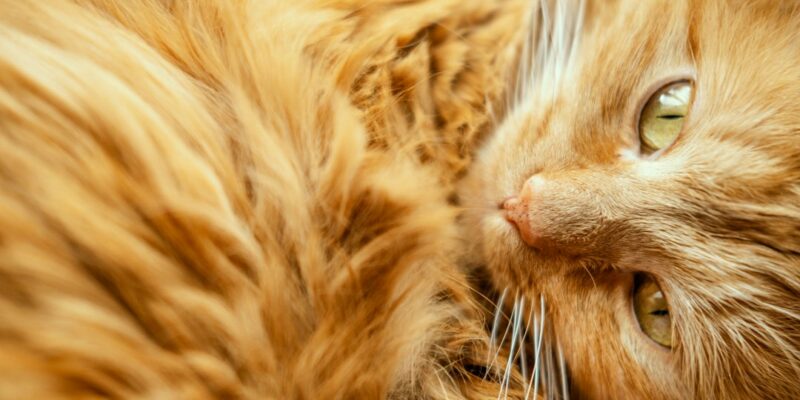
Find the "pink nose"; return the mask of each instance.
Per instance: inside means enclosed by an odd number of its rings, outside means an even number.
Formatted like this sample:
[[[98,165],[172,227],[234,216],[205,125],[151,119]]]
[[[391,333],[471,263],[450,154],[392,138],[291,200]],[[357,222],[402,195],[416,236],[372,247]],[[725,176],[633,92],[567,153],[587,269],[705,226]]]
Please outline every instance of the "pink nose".
[[[541,243],[542,235],[540,230],[535,227],[534,219],[536,219],[535,210],[535,193],[543,183],[541,178],[533,177],[524,184],[519,196],[513,196],[505,200],[502,204],[505,218],[517,228],[523,241],[530,246],[538,248]]]

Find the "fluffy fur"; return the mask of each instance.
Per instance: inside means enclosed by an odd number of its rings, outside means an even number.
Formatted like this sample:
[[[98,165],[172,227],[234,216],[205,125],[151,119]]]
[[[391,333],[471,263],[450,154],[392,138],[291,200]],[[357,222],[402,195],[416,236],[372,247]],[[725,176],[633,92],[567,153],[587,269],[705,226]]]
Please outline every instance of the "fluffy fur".
[[[576,51],[552,51],[558,58],[534,58],[545,49],[570,49],[570,18],[559,18],[558,9],[537,14],[538,21],[552,21],[534,36],[532,77],[526,82],[529,89],[481,154],[462,187],[461,196],[468,210],[464,225],[477,263],[485,263],[499,286],[547,303],[549,326],[543,331],[564,353],[573,395],[590,398],[731,398],[800,398],[800,105],[800,9],[797,2],[698,1],[588,2]],[[638,156],[637,115],[643,103],[652,92],[669,81],[683,78],[695,81],[695,98],[682,134],[667,151],[655,157]],[[656,277],[670,302],[675,345],[671,352],[656,345],[641,332],[631,310],[632,275],[639,270]],[[530,194],[525,223],[539,235],[537,248],[528,247],[497,205],[523,191]],[[564,67],[549,74],[551,64]]]
[[[500,391],[499,375],[516,388],[519,377],[499,355],[493,366],[481,309],[465,275],[456,267],[455,210],[447,201],[453,183],[467,164],[472,146],[489,127],[491,105],[500,98],[511,70],[523,2],[443,1],[175,1],[142,0],[30,1],[0,1],[0,316],[0,398],[38,398],[494,398]]]
[[[598,398],[800,398],[800,140],[799,10],[794,2],[645,1],[530,2],[523,0],[384,0],[0,1],[0,339],[0,398],[527,398],[538,395]],[[643,98],[667,79],[694,78],[697,95],[683,135],[667,153],[650,160],[636,156],[635,116]],[[658,279],[670,301],[677,346],[670,352],[659,348],[640,333],[629,307],[633,271],[646,271]],[[539,178],[535,220],[549,246],[538,250],[527,248],[497,208],[504,198],[518,193],[533,174]],[[489,281],[502,293],[494,320],[478,288],[493,296]],[[474,163],[472,154],[489,137]]]

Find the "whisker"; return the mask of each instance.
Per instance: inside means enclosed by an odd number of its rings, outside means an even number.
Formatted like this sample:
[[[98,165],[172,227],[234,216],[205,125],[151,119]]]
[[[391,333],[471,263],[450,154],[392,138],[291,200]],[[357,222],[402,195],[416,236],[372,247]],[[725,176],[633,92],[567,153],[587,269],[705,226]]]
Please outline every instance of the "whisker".
[[[559,342],[557,344],[558,353],[559,361],[559,365],[561,385],[561,399],[568,400],[569,398],[569,392],[567,384],[566,366],[565,364],[563,352]]]
[[[511,367],[513,359],[514,347],[516,343],[517,339],[516,337],[518,333],[517,328],[517,319],[519,303],[519,296],[517,291],[514,299],[514,303],[511,314],[511,319],[509,322],[508,327],[513,327],[512,332],[512,336],[509,354],[508,358],[501,382],[501,389],[497,398],[498,400],[503,396],[507,397],[508,382],[509,382]]]
[[[581,32],[586,8],[584,0],[531,0],[526,30],[522,39],[521,53],[513,88],[507,92],[506,99],[509,103],[506,120],[517,123],[513,116],[540,105],[554,102],[560,86],[567,82],[574,71],[578,57]],[[510,329],[512,337],[508,361],[503,377],[501,392],[497,399],[508,395],[511,363],[519,358],[518,364],[520,368],[525,389],[523,398],[537,397],[541,388],[547,398],[568,398],[568,385],[563,352],[559,342],[549,334],[545,334],[546,306],[544,296],[519,298],[517,293],[514,300],[513,310],[500,343],[497,342],[502,304],[497,305],[490,343],[492,349],[498,346],[491,365],[497,360],[500,350]],[[527,358],[527,348],[532,345],[532,366]],[[526,303],[529,299],[529,316],[524,319]],[[535,123],[534,119],[526,119],[527,123]],[[593,282],[594,278],[587,269]]]
[[[592,281],[594,289],[595,288],[597,288],[597,285],[593,276],[591,273],[591,272],[586,265],[581,264],[582,267],[589,276],[591,281]]]
[[[449,400],[449,397],[448,392],[445,387],[443,382],[440,376],[437,373],[436,377],[439,384],[442,390],[443,395],[444,393],[445,400]]]
[[[527,379],[527,363],[525,350],[526,346],[525,338],[526,338],[529,330],[530,324],[530,317],[523,320],[525,329],[521,332],[520,339],[520,364],[523,380]],[[526,299],[523,295],[522,300],[522,310],[519,314],[523,314],[525,306],[525,301]],[[531,304],[531,309],[533,308]]]
[[[521,329],[522,303],[517,292],[515,298],[514,317],[512,335],[512,340],[509,352],[509,358],[507,362],[506,372],[505,376],[506,380],[505,386],[506,394],[506,399],[508,392],[508,386],[509,388],[513,362],[516,358],[516,347],[519,342],[519,336]]]
[[[543,376],[546,383],[543,388],[543,389],[547,394],[548,399],[552,399],[555,398],[555,389],[557,388],[555,380],[556,379],[555,372],[555,365],[554,352],[552,348],[553,345],[549,339],[546,344],[546,367],[544,371],[547,372]]]
[[[456,209],[458,212],[477,210],[482,211],[494,211],[498,209],[497,205],[492,206],[486,205],[488,206],[457,206]]]
[[[541,348],[544,341],[543,333],[544,335],[545,306],[544,297],[540,295],[539,302],[540,308],[539,329],[536,334],[537,340],[535,353],[534,382],[533,392],[534,394],[538,393],[539,384],[540,380],[541,360]]]
[[[577,55],[585,11],[585,2],[581,0],[566,0],[553,2],[545,0],[534,1],[531,7],[527,30],[522,46],[522,52],[518,68],[518,76],[514,90],[515,101],[512,108],[527,107],[531,101],[554,101],[559,87],[566,80],[566,76],[570,73]]]
[[[528,399],[532,392],[535,397],[535,391],[531,391],[534,385],[534,380],[537,379],[538,373],[540,366],[539,353],[540,347],[539,347],[541,338],[538,330],[539,322],[539,317],[534,311],[534,301],[532,298],[531,302],[532,322],[531,341],[534,351],[534,359],[533,370],[529,378],[526,377],[527,381],[525,388],[524,399]]]
[[[501,337],[500,341],[497,345],[497,348],[493,357],[490,364],[492,366],[494,366],[501,351],[506,338],[508,335],[510,328],[511,328],[510,319],[506,319],[509,323],[507,324],[502,337]]]
[[[489,350],[489,357],[487,360],[488,365],[493,365],[493,361],[491,354],[496,345],[497,332],[501,314],[502,306],[504,303],[505,299],[508,289],[504,288],[496,304],[492,329],[490,337]],[[487,371],[487,377],[488,375],[488,369]],[[497,356],[495,353],[495,358]],[[483,377],[486,379],[486,376]]]

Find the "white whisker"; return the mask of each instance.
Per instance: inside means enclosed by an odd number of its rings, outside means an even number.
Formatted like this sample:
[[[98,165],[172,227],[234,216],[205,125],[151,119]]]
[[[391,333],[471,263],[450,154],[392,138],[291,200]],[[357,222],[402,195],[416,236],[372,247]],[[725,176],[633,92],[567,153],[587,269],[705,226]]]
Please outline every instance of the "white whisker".
[[[541,363],[541,348],[544,341],[544,334],[545,306],[544,297],[540,295],[539,301],[540,307],[539,328],[536,334],[537,339],[537,346],[535,352],[535,356],[534,379],[533,378],[534,383],[533,390],[534,395],[538,392],[540,377]]]
[[[498,344],[496,338],[498,328],[502,314],[503,306],[508,289],[506,287],[503,291],[498,301],[494,318],[492,334],[490,340],[489,359],[486,371],[483,378],[484,380],[488,378],[489,373],[496,370],[496,362],[501,351],[510,327],[510,325],[506,323],[506,328]]]
[[[443,395],[444,393],[445,400],[449,400],[449,396],[445,387],[441,379],[437,374],[436,378],[437,378],[439,384],[442,390]]]
[[[538,315],[535,313],[532,314],[533,323],[533,328],[531,338],[534,350],[534,360],[533,371],[525,387],[525,391],[524,398],[527,399],[532,395],[535,397],[538,392],[538,384],[541,367],[541,349],[543,341],[544,315],[544,299],[540,295],[539,300],[540,309]],[[532,299],[531,312],[534,309]]]
[[[515,95],[514,107],[531,107],[532,103],[553,101],[556,96],[559,88],[573,72],[578,53],[579,42],[585,10],[585,0],[533,0],[528,24],[528,31],[523,42],[522,51],[518,72],[517,87],[512,91]]]
[[[559,342],[557,344],[558,353],[559,361],[559,366],[561,385],[561,399],[565,400],[569,400],[569,392],[567,384],[566,366],[565,363],[562,349]]]
[[[495,348],[496,345],[497,331],[502,311],[502,306],[503,306],[508,289],[506,287],[501,294],[496,304],[494,315],[493,324],[491,333],[490,337],[489,352],[489,357],[487,361],[489,365],[493,365],[493,362],[491,354]]]
[[[527,379],[527,363],[525,349],[526,348],[525,339],[527,336],[530,325],[530,317],[523,320],[525,329],[521,332],[519,342],[520,340],[520,364],[523,380]],[[522,300],[522,305],[521,309],[520,314],[524,314],[525,304],[526,299],[523,295]],[[530,309],[533,309],[532,305]]]
[[[512,334],[508,358],[501,385],[501,390],[498,395],[498,399],[502,396],[507,397],[508,386],[510,382],[511,371],[515,351],[515,347],[517,343],[519,334],[519,321],[520,301],[518,291],[515,295],[513,308],[511,314],[511,320],[508,325],[512,328]]]
[[[511,101],[508,120],[514,122],[517,116],[541,105],[553,102],[562,86],[570,83],[570,77],[574,76],[579,56],[579,47],[585,11],[585,0],[532,0],[517,70],[516,87],[508,91],[506,99]],[[499,397],[507,396],[512,363],[519,358],[518,364],[525,384],[524,399],[538,396],[540,387],[548,398],[568,397],[566,368],[561,347],[555,339],[545,334],[545,302],[543,294],[537,298],[515,298],[514,305],[502,338],[497,344],[502,300],[495,312],[489,348],[496,350],[491,365],[495,362],[510,330],[512,337],[507,365],[503,375],[502,388]],[[527,357],[528,340],[529,334],[533,353],[531,366]],[[524,319],[526,299],[530,299],[529,316]],[[507,294],[504,290],[501,299]],[[535,304],[538,300],[538,312]]]

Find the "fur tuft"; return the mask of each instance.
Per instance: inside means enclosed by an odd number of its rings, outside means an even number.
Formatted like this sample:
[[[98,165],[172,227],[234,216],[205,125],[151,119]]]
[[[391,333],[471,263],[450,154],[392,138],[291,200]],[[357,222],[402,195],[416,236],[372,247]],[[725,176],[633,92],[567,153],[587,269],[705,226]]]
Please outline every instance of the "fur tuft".
[[[501,97],[505,61],[467,53],[471,47],[511,43],[514,37],[502,24],[514,23],[513,5],[439,1],[418,5],[389,1],[364,6],[360,2],[91,0],[26,2],[0,1],[0,394],[1,398],[145,397],[192,398],[491,398],[499,392],[500,382],[482,374],[490,349],[480,310],[464,273],[456,267],[455,210],[448,205],[449,187],[472,153],[468,148],[487,123],[488,104]],[[419,57],[438,70],[433,74],[418,68]],[[509,370],[513,388],[519,375]],[[492,88],[489,101],[480,87]]]

